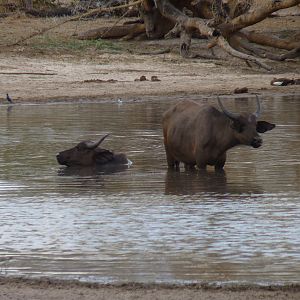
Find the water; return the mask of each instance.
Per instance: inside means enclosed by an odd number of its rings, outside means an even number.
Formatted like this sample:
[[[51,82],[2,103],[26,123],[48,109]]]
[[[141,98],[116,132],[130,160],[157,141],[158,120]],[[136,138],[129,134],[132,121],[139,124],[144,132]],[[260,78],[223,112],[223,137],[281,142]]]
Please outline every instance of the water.
[[[216,174],[211,170],[205,175],[183,171],[179,173],[168,171],[162,142],[161,115],[174,101],[167,99],[153,99],[149,101],[125,101],[120,105],[116,103],[92,103],[0,106],[0,274],[5,275],[21,275],[33,277],[48,276],[56,278],[103,282],[227,282],[271,284],[299,283],[300,273],[300,153],[300,95],[264,98],[262,119],[276,123],[277,127],[273,131],[263,134],[264,144],[262,148],[237,147],[229,151],[224,175]],[[130,168],[113,173],[95,174],[87,171],[68,173],[56,163],[56,152],[67,149],[84,139],[95,139],[107,133],[112,133],[101,146],[120,152],[125,152],[133,163]],[[235,110],[255,110],[251,99],[242,98],[226,102],[227,108]]]

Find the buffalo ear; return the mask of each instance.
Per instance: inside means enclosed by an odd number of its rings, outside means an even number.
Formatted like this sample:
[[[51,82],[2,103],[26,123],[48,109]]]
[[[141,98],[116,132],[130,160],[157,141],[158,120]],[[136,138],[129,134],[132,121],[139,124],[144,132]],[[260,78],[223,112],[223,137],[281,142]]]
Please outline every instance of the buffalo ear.
[[[262,133],[263,133],[267,131],[269,131],[275,128],[276,125],[265,121],[258,121],[256,127],[257,132]]]

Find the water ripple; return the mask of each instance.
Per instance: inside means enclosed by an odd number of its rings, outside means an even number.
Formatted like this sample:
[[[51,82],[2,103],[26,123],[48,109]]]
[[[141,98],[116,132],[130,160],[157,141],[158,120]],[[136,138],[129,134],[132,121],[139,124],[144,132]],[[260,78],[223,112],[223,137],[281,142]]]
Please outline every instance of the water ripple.
[[[300,184],[300,161],[299,157],[300,141],[300,100],[296,96],[289,98],[265,99],[263,118],[278,125],[275,130],[264,135],[264,146],[259,149],[237,147],[229,151],[225,176],[209,171],[206,175],[190,172],[169,172],[167,168],[162,140],[161,119],[162,112],[170,105],[171,101],[160,101],[131,103],[120,107],[109,103],[95,103],[67,105],[50,105],[16,106],[7,114],[4,107],[0,108],[0,205],[1,221],[0,273],[6,275],[46,276],[104,282],[154,282],[196,282],[200,281],[278,283],[299,282],[300,258]],[[133,163],[131,167],[115,173],[92,173],[87,170],[72,172],[57,165],[55,154],[85,139],[91,139],[108,132],[112,133],[103,146],[116,151],[125,152]],[[234,105],[236,109],[243,106],[242,102],[229,102],[228,107]]]

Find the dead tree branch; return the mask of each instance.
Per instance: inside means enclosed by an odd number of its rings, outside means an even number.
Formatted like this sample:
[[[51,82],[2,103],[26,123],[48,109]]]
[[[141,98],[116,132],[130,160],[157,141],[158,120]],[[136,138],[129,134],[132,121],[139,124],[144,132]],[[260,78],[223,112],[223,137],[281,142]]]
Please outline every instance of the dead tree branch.
[[[251,7],[249,11],[241,15],[219,25],[218,28],[225,37],[244,28],[257,23],[263,20],[267,17],[272,13],[281,9],[288,8],[300,4],[300,0],[262,0],[264,1],[259,0],[255,0]]]
[[[291,59],[296,58],[300,56],[300,47],[298,48],[296,48],[284,54],[278,55],[271,53],[266,53],[266,57],[272,60],[281,61],[283,61],[287,59]]]
[[[251,61],[257,64],[261,67],[269,71],[272,69],[271,67],[266,64],[261,60],[255,57],[238,51],[232,48],[229,44],[224,37],[220,36],[217,41],[219,46],[221,47],[227,52],[233,56],[247,61]]]
[[[216,43],[221,47],[228,53],[233,56],[244,60],[251,61],[257,64],[263,68],[267,70],[271,70],[271,67],[266,64],[260,59],[250,55],[238,51],[231,47],[227,40],[222,36],[220,36],[220,32],[217,30],[208,26],[207,21],[200,18],[190,17],[181,12],[180,10],[175,7],[167,0],[157,0],[156,2],[159,10],[164,16],[170,19],[175,23],[179,23],[185,30],[190,31],[196,29],[201,33],[199,34],[206,36],[210,38],[214,37],[218,37]]]
[[[244,30],[245,31],[242,31],[246,38],[251,42],[262,45],[277,48],[279,49],[292,50],[296,48],[300,47],[300,42],[298,41],[293,41],[289,39],[280,39],[276,37],[260,33],[257,33],[252,31],[248,31]]]
[[[156,3],[159,10],[161,14],[171,20],[175,23],[178,23],[185,28],[188,29],[193,30],[191,29],[196,29],[203,35],[209,37],[217,36],[219,35],[218,31],[214,29],[207,26],[207,21],[201,18],[189,17],[182,12],[171,4],[169,1],[165,0],[156,0]]]

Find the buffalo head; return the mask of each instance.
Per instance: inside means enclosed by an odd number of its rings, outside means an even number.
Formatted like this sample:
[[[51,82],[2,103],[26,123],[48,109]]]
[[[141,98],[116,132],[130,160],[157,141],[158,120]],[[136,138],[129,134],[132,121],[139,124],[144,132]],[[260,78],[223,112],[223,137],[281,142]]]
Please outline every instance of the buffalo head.
[[[258,96],[256,96],[257,109],[255,113],[237,113],[229,112],[223,105],[219,97],[218,98],[218,102],[223,112],[231,121],[231,127],[234,131],[235,137],[239,144],[248,145],[258,149],[262,144],[262,139],[259,134],[273,129],[276,125],[265,121],[258,121],[259,115],[260,117],[261,109],[260,102]]]
[[[109,150],[98,147],[109,134],[108,134],[104,136],[99,140],[95,142],[91,141],[85,141],[81,142],[72,148],[58,153],[56,157],[59,164],[69,166],[98,166],[110,164],[114,164],[125,165],[129,163],[126,155],[122,153],[116,154]]]

